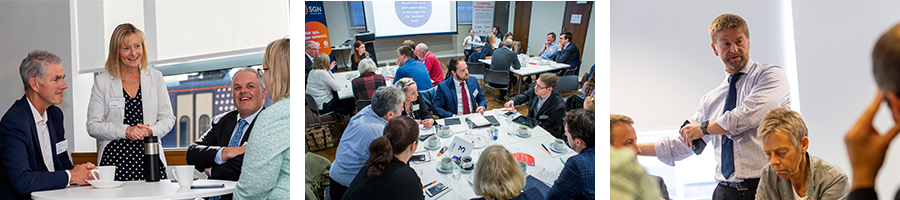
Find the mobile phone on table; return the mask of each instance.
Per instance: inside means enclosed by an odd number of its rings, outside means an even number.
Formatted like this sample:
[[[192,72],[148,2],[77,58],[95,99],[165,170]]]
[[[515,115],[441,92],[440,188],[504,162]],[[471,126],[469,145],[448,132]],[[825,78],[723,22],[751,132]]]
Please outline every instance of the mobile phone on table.
[[[423,141],[425,140],[432,135],[433,135],[433,133],[431,134],[426,134],[420,135],[418,139],[419,141]]]
[[[426,194],[430,196],[428,197],[433,197],[450,188],[448,187],[442,183],[439,182],[439,183],[433,185],[425,189]]]
[[[424,154],[420,154],[418,155],[414,155],[410,157],[409,161],[425,161],[426,159],[425,155]]]
[[[195,185],[191,186],[191,189],[201,189],[218,188],[224,188],[224,184],[210,184],[206,185]]]

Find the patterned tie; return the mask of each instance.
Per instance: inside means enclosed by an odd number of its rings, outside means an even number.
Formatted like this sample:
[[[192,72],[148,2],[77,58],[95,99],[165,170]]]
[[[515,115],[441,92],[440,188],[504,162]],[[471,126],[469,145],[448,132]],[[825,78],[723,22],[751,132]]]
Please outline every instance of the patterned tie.
[[[725,179],[731,176],[734,171],[733,141],[725,135],[722,135],[722,149],[721,160],[723,165],[721,171]],[[729,88],[723,113],[731,110],[736,107],[737,90],[735,85],[737,81],[744,73],[740,72],[729,76]]]
[[[463,114],[468,114],[470,113],[469,108],[468,97],[467,92],[465,86],[465,82],[461,82],[460,84],[461,88],[462,101],[463,109]]]
[[[240,142],[242,139],[243,134],[245,129],[248,124],[244,119],[240,119],[237,131],[232,137],[229,142],[228,147],[235,147],[240,146]]]

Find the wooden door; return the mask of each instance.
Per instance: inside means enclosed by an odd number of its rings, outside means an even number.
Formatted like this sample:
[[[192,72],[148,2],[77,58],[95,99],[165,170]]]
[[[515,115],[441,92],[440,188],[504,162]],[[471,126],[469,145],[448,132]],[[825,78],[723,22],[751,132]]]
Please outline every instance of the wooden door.
[[[528,39],[530,27],[531,12],[532,2],[528,1],[516,1],[514,21],[513,34],[514,32],[513,39],[515,41],[521,41],[521,48],[528,50]]]
[[[559,33],[570,32],[573,34],[571,42],[578,47],[583,61],[584,48],[584,43],[588,28],[588,24],[591,18],[591,10],[593,6],[593,1],[587,1],[583,4],[579,4],[574,1],[568,1],[565,8],[563,21],[562,24],[562,32]],[[576,24],[571,23],[572,14],[577,15],[581,15],[580,23]]]

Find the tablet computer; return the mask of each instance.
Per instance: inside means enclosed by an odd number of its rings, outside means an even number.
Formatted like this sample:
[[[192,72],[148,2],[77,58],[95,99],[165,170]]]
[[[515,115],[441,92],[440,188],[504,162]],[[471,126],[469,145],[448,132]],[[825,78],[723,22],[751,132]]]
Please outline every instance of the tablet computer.
[[[500,125],[497,119],[493,116],[483,116],[494,126],[498,126]]]
[[[539,125],[541,123],[537,120],[529,117],[523,116],[519,116],[512,120],[515,122],[519,124],[524,125],[530,128],[534,128],[534,127]]]
[[[447,119],[444,119],[445,126],[446,125],[456,125],[461,124],[461,122],[459,118],[451,118]]]

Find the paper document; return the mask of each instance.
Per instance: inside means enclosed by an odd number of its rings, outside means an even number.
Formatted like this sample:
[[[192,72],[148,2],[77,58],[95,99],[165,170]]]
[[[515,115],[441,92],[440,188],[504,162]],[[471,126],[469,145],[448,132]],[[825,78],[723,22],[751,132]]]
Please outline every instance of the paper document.
[[[491,124],[491,122],[486,119],[483,115],[476,113],[472,114],[466,115],[467,118],[474,123],[476,127],[485,126]]]

